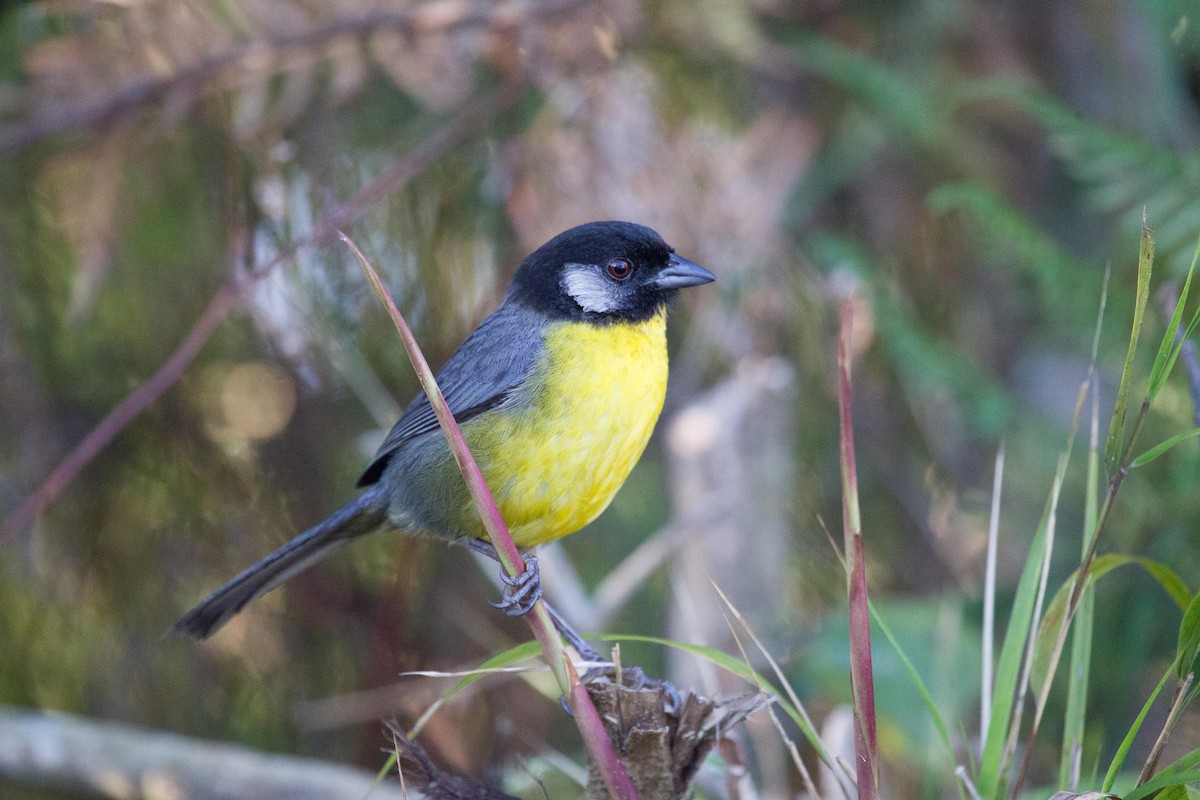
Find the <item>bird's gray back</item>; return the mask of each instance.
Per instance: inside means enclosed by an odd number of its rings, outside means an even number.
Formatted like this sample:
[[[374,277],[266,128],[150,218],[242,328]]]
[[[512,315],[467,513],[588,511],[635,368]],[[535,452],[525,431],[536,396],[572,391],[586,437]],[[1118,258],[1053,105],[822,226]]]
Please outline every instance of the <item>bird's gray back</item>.
[[[455,352],[437,375],[437,381],[450,409],[460,424],[490,410],[523,402],[522,387],[544,349],[543,333],[547,322],[544,316],[510,300],[488,316]],[[437,530],[442,509],[449,510],[464,486],[428,399],[423,391],[414,398],[378,450],[376,456],[359,481],[361,487],[383,480],[392,496],[392,520],[399,525],[434,528],[433,532],[454,536],[457,532]]]

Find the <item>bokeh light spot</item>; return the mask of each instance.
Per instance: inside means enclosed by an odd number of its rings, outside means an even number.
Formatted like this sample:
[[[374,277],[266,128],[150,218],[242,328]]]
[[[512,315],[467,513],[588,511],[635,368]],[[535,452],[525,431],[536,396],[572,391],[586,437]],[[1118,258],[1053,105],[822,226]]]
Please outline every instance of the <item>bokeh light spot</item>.
[[[266,362],[247,362],[236,365],[228,371],[222,380],[219,397],[219,405],[224,423],[237,434],[251,440],[264,440],[275,436],[282,431],[292,417],[296,407],[296,391],[291,377],[279,366]]]

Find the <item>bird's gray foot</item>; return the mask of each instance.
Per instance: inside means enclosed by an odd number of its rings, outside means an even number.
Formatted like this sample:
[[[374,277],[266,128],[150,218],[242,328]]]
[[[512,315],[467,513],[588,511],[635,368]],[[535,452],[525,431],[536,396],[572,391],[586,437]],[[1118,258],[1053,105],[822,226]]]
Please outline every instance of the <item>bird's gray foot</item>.
[[[502,610],[509,616],[522,616],[529,613],[538,600],[543,596],[537,557],[531,554],[520,555],[527,569],[521,574],[512,578],[503,572],[500,577],[506,586],[501,602],[491,604],[492,606]]]

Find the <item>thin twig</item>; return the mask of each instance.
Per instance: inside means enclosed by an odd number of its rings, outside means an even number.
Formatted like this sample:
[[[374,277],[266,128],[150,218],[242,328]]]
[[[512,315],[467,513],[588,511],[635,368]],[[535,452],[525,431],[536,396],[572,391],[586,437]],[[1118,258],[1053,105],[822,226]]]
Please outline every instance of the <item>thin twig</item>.
[[[1195,677],[1194,673],[1188,673],[1184,679],[1177,685],[1168,716],[1152,748],[1140,773],[1136,786],[1140,786],[1149,780],[1155,772],[1159,760],[1175,725],[1187,704],[1189,692]]]
[[[0,526],[0,548],[8,543],[19,531],[24,530],[127,425],[177,382],[214,332],[238,304],[254,284],[282,265],[291,262],[302,249],[321,247],[331,241],[337,230],[356,220],[368,208],[388,195],[397,191],[444,154],[467,138],[498,112],[512,105],[520,95],[521,83],[513,82],[467,102],[454,117],[399,158],[390,168],[319,220],[310,235],[294,242],[243,276],[232,272],[177,347],[154,374],[129,394],[89,432]]]

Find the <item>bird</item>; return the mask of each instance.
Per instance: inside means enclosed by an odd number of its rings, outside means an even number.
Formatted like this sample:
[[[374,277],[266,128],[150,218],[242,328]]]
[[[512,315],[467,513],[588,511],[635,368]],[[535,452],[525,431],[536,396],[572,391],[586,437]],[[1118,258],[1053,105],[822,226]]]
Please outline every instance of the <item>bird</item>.
[[[499,307],[484,319],[443,366],[436,378],[517,546],[525,553],[538,545],[578,531],[597,517],[609,504],[638,461],[661,414],[668,377],[666,317],[680,289],[714,282],[715,274],[677,254],[654,230],[632,222],[596,221],[569,228],[533,251],[517,268]],[[360,493],[347,504],[231,579],[182,616],[168,631],[200,639],[208,638],[245,606],[326,557],[352,539],[382,529],[437,537],[495,555],[425,392],[420,392],[408,405],[357,482]],[[540,584],[512,587],[508,613],[525,613],[540,594]],[[536,582],[536,568],[525,572]]]

